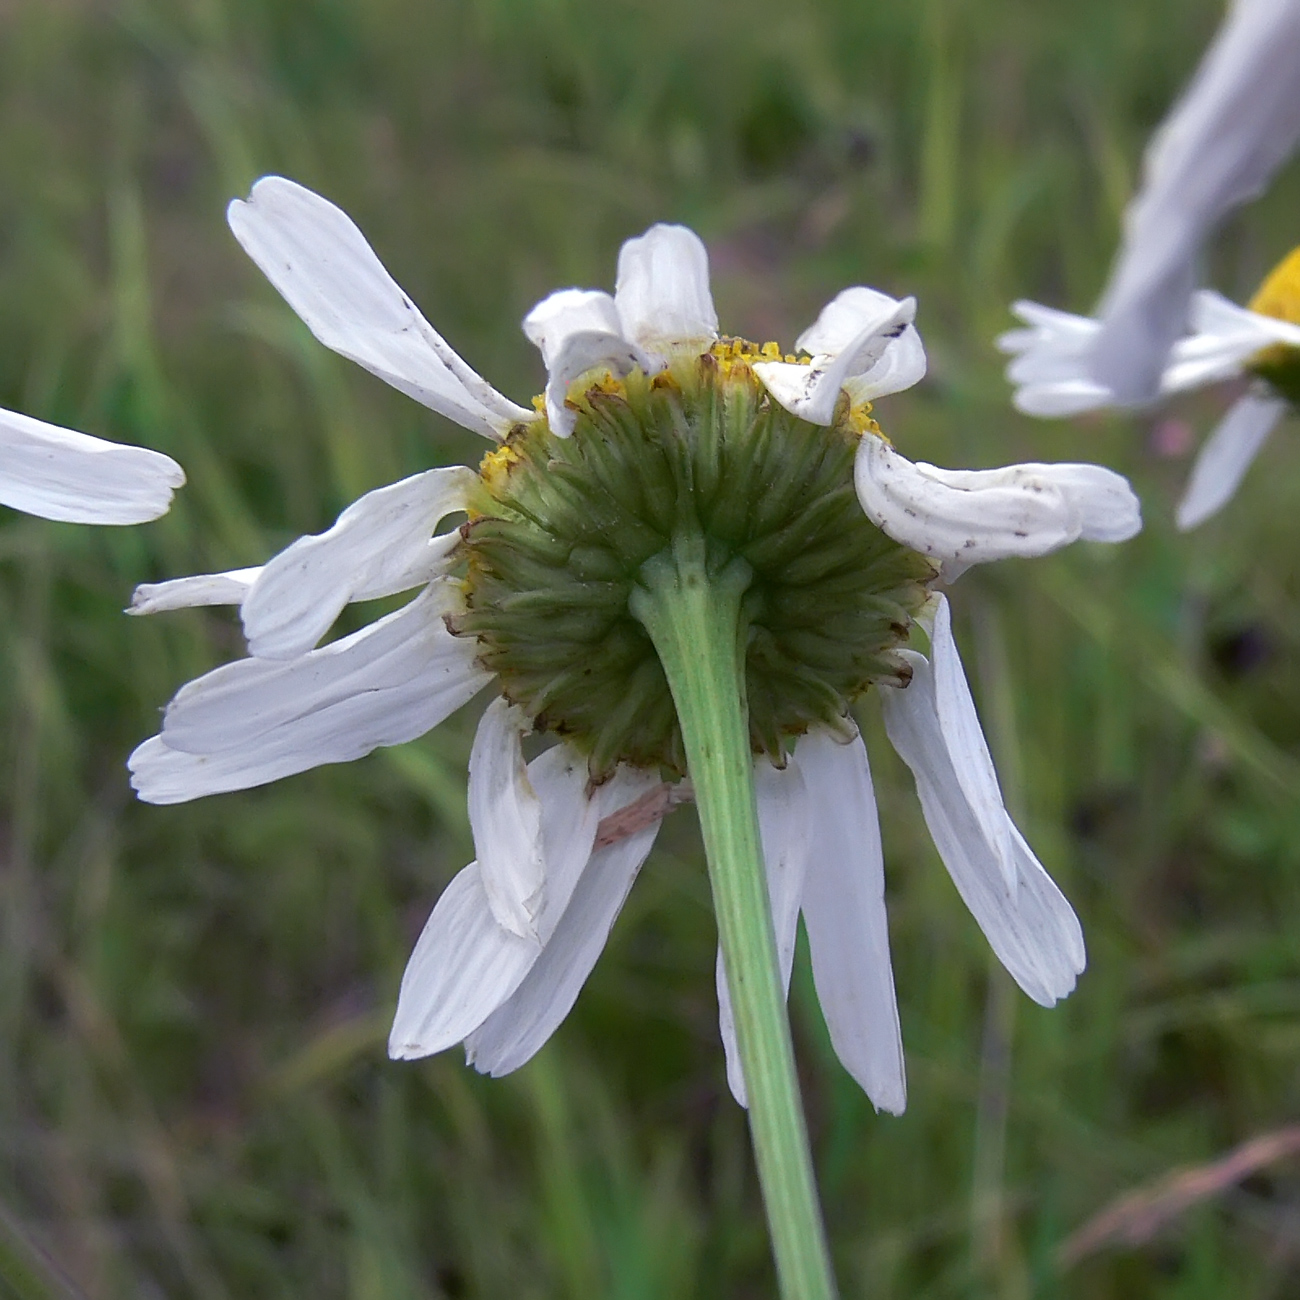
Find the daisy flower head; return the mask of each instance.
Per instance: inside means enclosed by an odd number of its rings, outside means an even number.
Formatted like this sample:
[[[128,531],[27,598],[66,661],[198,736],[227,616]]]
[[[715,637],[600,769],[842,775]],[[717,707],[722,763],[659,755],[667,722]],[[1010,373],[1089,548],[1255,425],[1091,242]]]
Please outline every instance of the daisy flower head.
[[[109,525],[128,525],[150,521],[167,513],[174,491],[185,483],[184,470],[170,457],[150,449],[121,444],[50,424],[16,412],[0,410],[0,504],[37,517],[63,522]]]
[[[1246,378],[1251,382],[1200,449],[1175,518],[1180,529],[1192,529],[1214,515],[1229,501],[1277,422],[1300,401],[1300,251],[1297,247],[1270,272],[1246,307],[1238,306],[1213,290],[1198,290],[1191,299],[1190,330],[1174,344],[1159,379],[1158,396],[1165,397],[1231,379]],[[1012,356],[1006,375],[1015,386],[1014,405],[1029,415],[1053,417],[1124,405],[1115,392],[1093,378],[1089,361],[1103,327],[1099,321],[1020,300],[1011,308],[1026,326],[1001,335],[997,345]]]
[[[1230,211],[1258,195],[1300,141],[1300,0],[1232,0],[1226,17],[1185,92],[1151,140],[1145,155],[1142,184],[1125,213],[1123,241],[1096,314],[1102,324],[1089,346],[1088,376],[1125,405],[1143,405],[1159,396],[1171,348],[1185,331],[1201,246]]]
[[[530,408],[514,404],[476,374],[417,311],[344,212],[285,178],[266,177],[228,213],[236,238],[321,342],[492,443],[478,467],[436,467],[361,497],[325,532],[300,539],[259,568],[140,587],[134,611],[237,603],[251,653],[184,686],[129,763],[140,798],[162,804],[245,788],[415,738],[490,687],[469,760],[468,801],[476,855],[437,900],[404,974],[389,1047],[393,1057],[416,1058],[462,1043],[476,1068],[497,1076],[520,1067],[569,1012],[654,841],[661,816],[693,786],[703,822],[717,791],[698,759],[699,716],[719,706],[704,669],[736,674],[743,780],[752,785],[780,976],[788,983],[799,916],[808,928],[816,986],[838,1056],[880,1109],[902,1111],[906,1091],[884,907],[884,871],[868,757],[849,707],[874,686],[892,742],[912,771],[936,848],[995,951],[1030,997],[1048,1006],[1071,990],[1085,957],[1078,920],[1008,817],[956,648],[942,585],[973,563],[1045,553],[1081,538],[1118,542],[1141,527],[1136,499],[1120,476],[1092,465],[1020,465],[991,470],[948,470],[908,460],[887,441],[869,403],[917,383],[926,367],[913,301],[857,286],[838,294],[789,352],[719,334],[703,242],[684,226],[658,224],[621,247],[615,292],[565,288],[542,301],[523,321],[548,370],[545,391]],[[347,602],[412,590],[410,602],[352,635],[323,640]],[[746,1099],[727,974],[719,958],[721,1018],[732,1089]],[[532,731],[556,742],[527,763],[520,742]],[[690,628],[722,626],[722,641],[696,641]]]

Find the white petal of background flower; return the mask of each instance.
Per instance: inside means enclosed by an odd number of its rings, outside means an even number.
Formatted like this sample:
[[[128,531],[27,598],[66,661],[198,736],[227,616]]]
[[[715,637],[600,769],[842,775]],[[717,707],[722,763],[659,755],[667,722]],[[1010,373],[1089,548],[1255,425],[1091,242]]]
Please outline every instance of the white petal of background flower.
[[[809,795],[810,842],[801,908],[808,936],[813,975],[818,998],[837,1057],[879,1110],[901,1115],[906,1106],[906,1087],[901,1036],[890,956],[884,894],[883,856],[875,798],[866,751],[860,736],[845,746],[825,731],[811,731],[798,742],[797,756]]]
[[[912,651],[901,651],[913,668],[913,678],[905,689],[881,687],[882,708],[889,738],[914,775],[924,816],[937,849],[958,890],[1001,962],[1029,997],[1047,1007],[1071,992],[1086,961],[1082,932],[1072,908],[1048,876],[1008,816],[1009,841],[990,843],[954,765],[967,759],[963,752],[953,752],[938,709],[934,671],[928,659]],[[1014,891],[1008,887],[1008,862],[999,858],[999,851],[1010,851],[1010,869],[1018,879]]]
[[[140,584],[133,592],[131,604],[126,612],[133,615],[143,615],[192,607],[242,604],[261,570],[260,566],[213,574],[197,575],[151,584]]]
[[[817,353],[809,365],[774,362],[759,362],[752,368],[776,400],[792,414],[816,424],[830,425],[841,390],[852,381],[851,398],[862,401],[892,390],[886,382],[891,375],[899,380],[901,387],[911,386],[924,374],[924,352],[918,337],[904,344],[902,338],[914,318],[917,303],[913,297],[898,302],[873,290],[862,290],[869,298],[853,298],[854,290],[846,290],[823,313],[831,312],[831,322],[823,327],[821,319],[801,337],[800,347],[809,336],[827,341],[840,339],[846,322],[856,315],[860,328],[834,353]],[[897,365],[880,366],[889,348],[902,346]],[[878,371],[880,383],[872,382]]]
[[[1247,393],[1233,405],[1198,453],[1187,488],[1177,510],[1176,525],[1183,530],[1195,528],[1220,510],[1231,498],[1270,434],[1289,408],[1289,402],[1262,386]]]
[[[876,436],[862,438],[855,460],[855,486],[865,514],[890,537],[913,550],[964,566],[1009,557],[1042,555],[1083,537],[1095,540],[1121,540],[1141,530],[1140,506],[1124,478],[1099,466],[1072,464],[1025,464],[990,470],[956,471],[908,461]]]
[[[256,182],[247,201],[234,200],[227,209],[230,227],[243,248],[321,342],[423,404],[475,432],[499,440],[513,423],[535,419],[535,413],[508,401],[463,361],[427,322],[383,266],[355,224],[339,208],[313,192],[282,177],[268,176]]]
[[[512,933],[537,940],[537,918],[542,906],[546,873],[542,841],[540,801],[529,780],[521,744],[526,720],[500,695],[489,704],[480,721],[469,760],[468,808],[483,885],[497,922]]]
[[[546,952],[568,910],[585,868],[601,855],[592,853],[595,831],[605,806],[602,798],[586,798],[586,761],[574,750],[561,743],[529,763],[528,778],[538,795],[542,811],[541,835],[549,874],[543,909],[537,920],[537,939],[515,935],[501,925],[490,905],[478,861],[463,869],[440,898],[420,936],[404,974],[388,1048],[393,1058],[412,1059],[439,1052],[467,1038],[514,995]]]
[[[1258,194],[1296,146],[1300,124],[1300,0],[1236,0],[1188,88],[1148,146],[1143,185],[1126,212],[1124,240],[1098,313],[1103,320],[1093,356],[1093,376],[1125,403],[1140,403],[1156,397],[1168,352],[1185,325],[1188,299],[1194,283],[1195,261],[1204,240],[1227,212]]]
[[[440,574],[459,534],[433,538],[434,529],[444,516],[465,510],[478,475],[465,466],[432,469],[366,494],[344,510],[334,525],[324,533],[302,537],[267,563],[242,605],[242,621],[252,655],[284,659],[307,652],[324,636],[347,603],[394,594],[427,583]]]
[[[113,442],[60,427],[14,412],[0,409],[0,504],[53,521],[106,525],[138,524],[157,518],[168,511],[174,490],[185,484],[185,473],[175,461],[160,452]]]
[[[470,699],[490,678],[476,662],[476,642],[449,634],[441,617],[455,594],[432,586],[403,608],[352,635],[288,662],[248,658],[218,668],[183,687],[168,707],[161,734],[138,747],[129,760],[133,786],[146,803],[176,803],[210,794],[257,786],[319,765],[359,758],[380,746],[402,743],[428,731]]]
[[[593,852],[539,957],[515,992],[466,1039],[467,1061],[480,1071],[498,1078],[522,1066],[542,1047],[567,1016],[597,960],[638,873],[656,838],[660,824],[659,820]],[[594,794],[599,817],[605,817],[639,798],[657,783],[657,774],[623,766]]]
[[[685,346],[707,347],[717,336],[718,322],[710,290],[707,251],[696,233],[683,226],[657,223],[642,235],[624,242],[619,252],[615,299],[624,337],[652,353],[661,353]]]
[[[798,919],[810,847],[809,798],[802,772],[794,756],[790,757],[784,770],[775,768],[768,760],[760,758],[754,763],[754,776],[761,840],[778,962],[783,987],[788,997],[797,933]],[[715,980],[719,1002],[719,1024],[725,1055],[728,1085],[739,1105],[748,1106],[747,1091],[736,1036],[732,1003],[721,950],[719,946],[715,969]]]

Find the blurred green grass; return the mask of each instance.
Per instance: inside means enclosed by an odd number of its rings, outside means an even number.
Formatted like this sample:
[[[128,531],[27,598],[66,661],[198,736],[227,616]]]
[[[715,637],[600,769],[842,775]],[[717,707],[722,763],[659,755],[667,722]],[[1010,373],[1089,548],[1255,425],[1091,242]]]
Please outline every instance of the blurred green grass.
[[[1108,1250],[1064,1272],[1055,1259],[1064,1237],[1125,1189],[1295,1118],[1300,1098],[1300,531],[1293,508],[1300,453],[1284,431],[1223,517],[1186,539],[1169,522],[1186,461],[1159,455],[1150,420],[1036,424],[1013,414],[991,341],[1019,294],[1084,310],[1100,287],[1140,150],[1218,20],[1211,0],[944,0],[699,6],[686,0],[433,0],[10,0],[0,18],[0,404],[173,453],[191,476],[170,517],[142,529],[94,532],[5,514],[0,535],[0,1234],[42,1249],[50,1293],[108,1297],[760,1297],[774,1288],[742,1116],[727,1096],[715,1024],[712,918],[692,815],[674,814],[576,1011],[543,1056],[507,1081],[481,1080],[452,1053],[417,1066],[389,1064],[383,1041],[409,945],[443,884],[471,855],[462,784],[474,709],[420,742],[256,791],[163,810],[133,803],[122,763],[177,685],[242,648],[228,614],[196,611],[137,621],[118,614],[136,581],[256,562],[297,534],[320,529],[358,493],[434,463],[478,457],[483,445],[316,346],[233,244],[222,211],[261,172],[284,171],[352,212],[401,283],[470,362],[520,400],[543,378],[516,322],[551,287],[611,284],[617,244],[655,219],[688,220],[709,241],[724,328],[786,342],[847,282],[918,294],[932,375],[877,413],[907,454],[952,465],[1089,457],[1124,470],[1144,494],[1148,529],[1135,543],[972,572],[954,593],[964,651],[1014,807],[1084,922],[1092,960],[1077,993],[1048,1013],[1007,987],[931,850],[907,776],[864,704],[884,823],[894,951],[912,1093],[905,1118],[878,1117],[830,1055],[802,957],[793,995],[796,1034],[831,1235],[846,1297],[1284,1298],[1300,1288],[1297,1173],[1282,1166],[1195,1212],[1147,1247]],[[1297,238],[1295,166],[1222,234],[1209,261],[1216,285],[1239,298]],[[1209,393],[1172,413],[1204,430],[1224,401]]]

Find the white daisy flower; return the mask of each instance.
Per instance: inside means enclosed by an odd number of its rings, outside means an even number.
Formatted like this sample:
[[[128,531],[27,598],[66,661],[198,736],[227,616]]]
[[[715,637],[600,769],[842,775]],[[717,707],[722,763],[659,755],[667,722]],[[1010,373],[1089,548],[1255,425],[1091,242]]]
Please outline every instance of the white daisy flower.
[[[1176,516],[1179,528],[1192,529],[1220,510],[1231,498],[1274,426],[1300,397],[1300,252],[1297,248],[1271,272],[1247,307],[1240,307],[1210,289],[1198,291],[1191,300],[1191,331],[1173,346],[1158,384],[1159,396],[1166,397],[1229,379],[1249,376],[1253,381],[1201,448]],[[1089,362],[1103,326],[1099,321],[1020,300],[1011,309],[1028,327],[1003,333],[997,345],[1013,357],[1005,373],[1016,388],[1014,404],[1029,415],[1052,417],[1123,405],[1116,393],[1092,377]]]
[[[912,771],[938,852],[993,948],[1031,998],[1049,1005],[1069,992],[1085,961],[1079,922],[1008,817],[936,583],[975,562],[1045,553],[1080,538],[1119,541],[1139,530],[1138,503],[1122,477],[1090,465],[1030,465],[956,472],[906,460],[881,435],[866,400],[914,385],[925,370],[914,305],[859,286],[841,293],[798,342],[804,359],[718,335],[703,243],[683,226],[658,225],[622,247],[615,294],[567,288],[544,300],[523,322],[549,369],[538,411],[517,406],[488,386],[426,323],[343,212],[298,185],[270,176],[229,211],[239,241],[322,342],[495,444],[478,468],[438,467],[361,497],[323,534],[302,538],[262,567],[141,587],[136,613],[203,604],[239,604],[251,654],[184,686],[130,764],[140,798],[164,804],[252,786],[419,736],[490,685],[469,765],[469,813],[477,856],[442,893],[407,965],[389,1045],[393,1057],[417,1058],[463,1042],[475,1067],[496,1076],[518,1068],[540,1048],[574,1004],[669,807],[685,794],[682,736],[657,652],[634,610],[644,567],[675,545],[684,519],[715,562],[744,573],[745,679],[759,816],[780,959],[787,982],[799,915],[808,929],[817,988],[839,1057],[880,1109],[902,1111],[905,1085],[884,905],[884,870],[867,754],[848,709],[872,685],[879,686],[889,737]],[[346,603],[411,590],[411,602],[358,632],[320,644]],[[744,1100],[725,977],[719,982],[731,1087]],[[530,731],[554,735],[554,746],[525,764],[520,741]],[[910,645],[915,618],[931,626],[926,654]],[[440,521],[460,512],[469,522],[439,533]]]
[[[1257,196],[1300,141],[1300,0],[1235,0],[1186,91],[1148,145],[1142,185],[1125,214],[1124,240],[1097,312],[1102,327],[1091,342],[1089,376],[1126,405],[1140,405],[1159,396],[1171,346],[1184,332],[1202,244],[1228,212]]]
[[[53,425],[16,412],[0,410],[0,503],[34,516],[64,522],[127,526],[152,520],[167,512],[174,491],[186,481],[181,467],[167,455],[144,448],[120,444]]]

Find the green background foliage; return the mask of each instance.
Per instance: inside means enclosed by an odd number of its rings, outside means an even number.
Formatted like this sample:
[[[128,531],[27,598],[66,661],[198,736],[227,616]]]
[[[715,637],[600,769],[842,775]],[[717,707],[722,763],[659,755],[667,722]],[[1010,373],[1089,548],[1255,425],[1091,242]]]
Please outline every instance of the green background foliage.
[[[255,563],[369,489],[433,464],[478,458],[484,445],[320,348],[243,257],[223,224],[223,205],[265,171],[292,175],[348,209],[407,291],[470,362],[518,400],[540,389],[543,371],[516,324],[537,298],[561,284],[611,287],[618,243],[658,218],[690,222],[709,243],[723,328],[786,343],[847,283],[917,294],[933,369],[922,386],[876,409],[902,451],[946,465],[1094,458],[1130,474],[1144,498],[1148,529],[1136,542],[973,571],[954,590],[958,632],[1011,804],[1085,924],[1091,963],[1074,996],[1046,1012],[1009,987],[943,872],[870,698],[861,711],[880,791],[896,971],[912,1094],[904,1118],[878,1117],[831,1056],[801,954],[791,1005],[832,1245],[846,1296],[1211,1300],[1296,1294],[1298,1179],[1285,1163],[1189,1213],[1145,1246],[1109,1248],[1067,1269],[1056,1253],[1068,1234],[1124,1190],[1286,1123],[1300,1106],[1300,539],[1294,509],[1300,454],[1284,428],[1226,512],[1190,538],[1172,531],[1189,430],[1205,431],[1228,398],[1209,392],[1157,417],[1039,424],[1014,414],[991,342],[1019,294],[1084,311],[1100,288],[1143,142],[1196,60],[1221,10],[1212,0],[831,0],[702,5],[693,0],[10,0],[0,18],[0,405],[175,454],[191,477],[169,518],[135,530],[88,530],[6,514],[0,524],[0,1213],[0,1263],[16,1293],[118,1298],[761,1297],[774,1285],[742,1116],[726,1093],[713,990],[714,929],[693,811],[674,813],[575,1012],[542,1056],[506,1081],[481,1080],[452,1053],[413,1066],[388,1063],[383,1044],[409,946],[443,885],[471,856],[463,776],[477,705],[421,741],[259,790],[162,810],[133,803],[122,761],[181,682],[242,652],[237,621],[219,610],[128,620],[119,613],[136,581]],[[1296,239],[1300,175],[1294,166],[1217,240],[1207,276],[1239,300]]]

